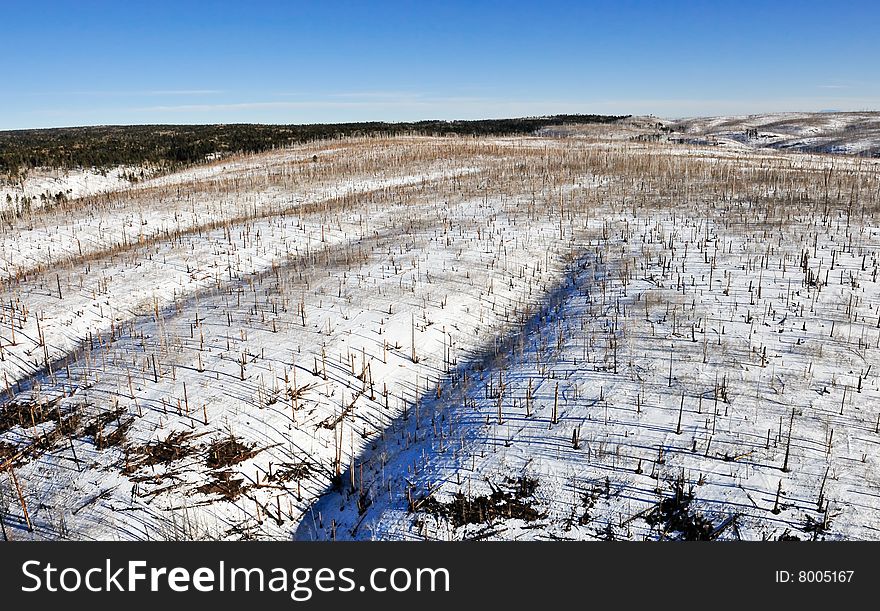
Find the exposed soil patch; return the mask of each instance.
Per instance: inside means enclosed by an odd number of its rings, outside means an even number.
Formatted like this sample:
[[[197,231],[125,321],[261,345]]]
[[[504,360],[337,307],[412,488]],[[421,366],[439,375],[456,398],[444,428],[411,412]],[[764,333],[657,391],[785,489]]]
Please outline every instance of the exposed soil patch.
[[[117,426],[108,431],[104,430],[99,436],[96,444],[99,450],[101,450],[119,445],[125,440],[128,429],[133,425],[134,418],[124,421],[120,421]]]
[[[671,535],[678,535],[673,538],[691,541],[706,541],[716,539],[721,533],[723,527],[716,527],[712,521],[700,513],[691,509],[691,505],[695,497],[693,486],[688,486],[686,490],[684,479],[678,479],[672,484],[673,496],[662,499],[658,504],[644,515],[644,519],[650,526],[661,528],[663,537],[667,538]]]
[[[825,534],[830,530],[831,524],[831,518],[826,514],[822,520],[817,520],[811,516],[807,516],[805,523],[802,529],[804,532],[810,534],[812,540],[817,540],[821,536]]]
[[[81,423],[81,419],[78,414],[73,413],[67,416],[57,418],[58,423],[55,427],[36,438],[31,448],[31,454],[37,454],[53,449],[60,441],[77,435],[80,429]]]
[[[311,472],[310,468],[306,462],[302,462],[297,464],[291,463],[281,463],[272,471],[271,476],[266,479],[271,482],[280,483],[292,481],[300,481],[308,477]]]
[[[62,396],[45,402],[33,401],[22,401],[17,399],[13,402],[6,405],[0,412],[0,433],[4,433],[14,427],[30,428],[51,420],[58,420],[60,416],[57,408]]]
[[[169,434],[166,439],[157,441],[141,446],[131,446],[126,449],[126,473],[133,473],[142,467],[162,464],[167,465],[197,452],[201,447],[188,444],[189,440],[195,436],[191,432],[183,431]]]
[[[40,424],[53,421],[57,422],[56,426],[48,429],[33,437],[33,442],[23,447],[18,447],[5,442],[0,442],[0,461],[19,455],[17,460],[36,457],[54,449],[63,440],[77,436],[80,432],[81,420],[78,414],[74,413],[62,417],[56,401],[54,410],[34,410],[35,424]],[[30,412],[30,408],[26,406],[23,408]]]
[[[544,518],[545,514],[532,507],[534,493],[539,485],[536,478],[523,477],[516,479],[507,479],[502,487],[497,487],[490,484],[493,493],[489,494],[470,498],[460,491],[449,502],[441,502],[430,496],[413,503],[410,511],[423,511],[432,515],[449,519],[455,528],[468,524],[480,524],[496,520],[519,519],[529,522]]]
[[[214,473],[214,480],[197,488],[196,491],[207,495],[218,495],[226,500],[235,500],[248,488],[243,485],[243,479],[234,477],[234,472],[228,470],[225,470]]]
[[[598,499],[603,493],[603,487],[595,486],[588,491],[582,494],[581,498],[582,502],[582,513],[578,518],[578,524],[582,526],[589,524],[592,519],[592,515],[591,513]]]
[[[18,447],[4,442],[0,442],[0,463],[16,455],[19,451]]]
[[[781,534],[777,537],[776,541],[800,541],[801,539],[797,536],[793,534],[787,529]]]
[[[257,449],[255,450],[253,445],[247,445],[241,442],[232,435],[227,438],[215,441],[208,445],[206,464],[210,469],[219,469],[240,463],[258,454],[261,450]]]
[[[121,416],[127,412],[124,408],[118,408],[100,415],[95,418],[84,428],[83,432],[87,435],[93,438],[95,445],[99,450],[103,450],[107,448],[117,446],[125,440],[126,433],[133,423],[135,419],[131,418],[123,420]]]

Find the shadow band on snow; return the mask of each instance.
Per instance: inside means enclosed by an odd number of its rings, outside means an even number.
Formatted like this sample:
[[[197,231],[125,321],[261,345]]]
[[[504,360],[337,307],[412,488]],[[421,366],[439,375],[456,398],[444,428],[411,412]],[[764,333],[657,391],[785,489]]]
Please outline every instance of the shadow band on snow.
[[[607,276],[608,262],[597,260],[589,251],[570,256],[563,277],[536,305],[527,319],[516,325],[499,340],[498,335],[473,351],[447,372],[437,371],[443,395],[438,399],[435,392],[422,392],[417,399],[422,414],[420,427],[410,409],[406,415],[400,414],[383,432],[380,439],[354,459],[354,465],[365,465],[387,451],[390,456],[385,465],[399,465],[401,471],[388,473],[389,480],[396,477],[409,483],[405,469],[411,462],[406,456],[420,456],[422,451],[431,452],[433,443],[437,438],[431,426],[435,418],[447,418],[457,410],[468,409],[455,400],[458,393],[452,393],[465,377],[487,371],[490,375],[520,357],[510,358],[520,341],[529,342],[542,336],[542,330],[552,330],[566,302],[578,291],[591,303],[590,287],[578,282],[589,268],[594,270],[587,280],[590,284]],[[328,487],[304,514],[293,536],[294,540],[345,539],[367,539],[363,526],[373,515],[376,508],[366,496],[372,492],[388,495],[388,490],[377,490],[383,481],[361,482],[360,486],[352,486],[361,476],[349,466],[333,484]],[[475,411],[468,415],[467,431],[459,432],[471,435],[479,433],[480,423],[485,424],[485,412]],[[505,497],[509,503],[523,496],[516,493],[525,480],[513,483],[515,487],[512,493],[498,490],[492,496]],[[404,491],[394,491],[396,505],[405,509],[407,505]],[[404,440],[413,433],[417,437],[413,445],[402,450]],[[483,388],[478,377],[466,394]],[[428,485],[439,483],[429,480]]]

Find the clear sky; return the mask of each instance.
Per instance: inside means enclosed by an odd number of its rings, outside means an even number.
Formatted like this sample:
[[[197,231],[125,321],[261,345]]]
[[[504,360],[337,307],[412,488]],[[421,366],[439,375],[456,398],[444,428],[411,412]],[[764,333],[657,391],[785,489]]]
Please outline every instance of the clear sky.
[[[504,117],[564,113],[652,114],[667,117],[794,110],[880,110],[880,2],[711,1],[699,2],[575,1],[355,2],[162,1],[128,2],[1,0],[0,129],[99,124],[255,122],[287,123]]]

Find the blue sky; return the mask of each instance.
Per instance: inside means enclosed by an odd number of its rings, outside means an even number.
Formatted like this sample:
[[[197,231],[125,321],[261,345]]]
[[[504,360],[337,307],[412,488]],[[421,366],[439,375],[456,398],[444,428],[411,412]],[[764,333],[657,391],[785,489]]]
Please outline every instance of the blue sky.
[[[880,51],[877,32],[880,10],[877,2],[648,2],[642,1],[428,2],[261,2],[231,1],[177,2],[2,1],[0,43],[4,49],[0,84],[0,129],[100,124],[255,122],[280,123],[476,118],[565,113],[653,114],[668,117],[792,110],[880,110]]]

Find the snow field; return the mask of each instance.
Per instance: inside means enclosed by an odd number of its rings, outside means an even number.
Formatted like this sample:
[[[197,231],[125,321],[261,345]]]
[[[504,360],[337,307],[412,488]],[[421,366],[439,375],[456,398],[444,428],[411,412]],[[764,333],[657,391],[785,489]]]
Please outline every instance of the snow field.
[[[2,518],[13,537],[125,539],[358,538],[875,538],[877,534],[877,348],[880,336],[877,288],[877,167],[857,160],[599,140],[402,138],[340,142],[315,165],[304,148],[239,159],[163,179],[165,184],[104,198],[105,205],[39,212],[5,233],[7,272],[0,333],[6,386],[0,429],[0,456],[12,464],[31,512],[26,517],[9,484],[0,483]],[[152,210],[145,234],[93,231],[88,253],[73,250],[90,214],[108,227]],[[16,255],[15,243],[41,242],[41,254]]]

